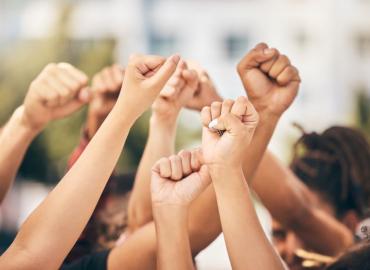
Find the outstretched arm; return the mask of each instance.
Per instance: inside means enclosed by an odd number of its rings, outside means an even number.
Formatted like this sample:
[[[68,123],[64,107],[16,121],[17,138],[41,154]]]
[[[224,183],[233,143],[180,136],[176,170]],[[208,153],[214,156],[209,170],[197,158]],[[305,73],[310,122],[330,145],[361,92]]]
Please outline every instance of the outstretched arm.
[[[72,113],[80,108],[87,102],[88,94],[85,88],[87,82],[87,78],[84,74],[68,64],[62,63],[60,64],[49,64],[38,76],[31,84],[30,88],[26,97],[24,104],[16,110],[0,134],[0,144],[1,148],[0,155],[0,202],[3,200],[15,177],[27,149],[32,141],[43,129],[50,121],[64,117]]]
[[[259,44],[242,59],[238,66],[238,71],[248,96],[258,112],[260,117],[260,123],[256,130],[250,150],[256,153],[253,157],[246,155],[244,162],[244,171],[247,181],[252,183],[253,187],[273,216],[281,223],[294,231],[313,249],[326,254],[335,255],[353,242],[349,231],[335,219],[317,209],[309,200],[310,191],[291,171],[280,164],[269,152],[265,152],[268,143],[281,116],[289,107],[297,94],[300,78],[297,70],[290,62],[289,58],[275,49],[269,48],[265,43]],[[256,177],[252,178],[260,162]],[[254,147],[261,146],[259,150]]]
[[[134,56],[130,58],[129,67],[126,73],[122,93],[114,108],[79,159],[57,186],[34,212],[30,216],[22,226],[19,233],[11,246],[1,258],[0,265],[5,268],[28,269],[57,269],[77,239],[87,222],[100,196],[118,158],[130,128],[135,121],[151,104],[174,71],[179,60],[179,56],[173,56],[166,60],[160,57],[150,56]]]
[[[195,71],[188,70],[185,62],[181,61],[175,73],[161,92],[160,96],[154,102],[152,108],[152,115],[150,119],[148,140],[136,174],[135,183],[129,203],[128,210],[128,223],[131,233],[152,220],[152,208],[150,196],[150,188],[151,168],[158,159],[173,154],[175,150],[175,140],[177,124],[177,119],[181,109],[193,96],[198,84],[198,80]]]
[[[255,155],[250,146],[251,140],[258,122],[258,115],[249,101],[244,97],[239,97],[235,102],[227,100],[222,103],[214,103],[209,107],[205,107],[202,111],[203,132],[202,143],[204,162],[208,167],[216,193],[217,203],[223,231],[228,252],[233,269],[284,269],[282,262],[265,235],[255,212],[253,204],[249,194],[249,189],[242,170],[242,163],[246,153],[251,156]],[[221,135],[213,130],[223,131]],[[256,150],[262,146],[255,146]]]

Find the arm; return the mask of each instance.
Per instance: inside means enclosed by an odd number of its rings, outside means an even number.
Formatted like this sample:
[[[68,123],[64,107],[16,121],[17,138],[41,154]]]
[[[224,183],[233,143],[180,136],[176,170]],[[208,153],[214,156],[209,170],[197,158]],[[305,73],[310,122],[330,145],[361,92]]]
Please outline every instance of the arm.
[[[334,218],[324,212],[317,209],[311,199],[311,191],[295,176],[293,172],[278,161],[270,152],[266,152],[256,173],[253,183],[254,188],[264,204],[270,211],[273,216],[285,227],[292,230],[310,247],[316,251],[331,255],[338,254],[353,243],[353,238],[351,232],[343,225]]]
[[[152,214],[152,208],[150,196],[150,188],[151,168],[157,160],[164,156],[168,156],[174,153],[175,149],[175,140],[177,123],[177,119],[181,109],[193,95],[196,89],[198,82],[195,72],[187,69],[185,62],[181,61],[175,73],[154,103],[152,107],[152,115],[150,121],[148,139],[138,169],[135,179],[135,183],[129,203],[128,210],[129,215],[128,220],[129,228],[131,232],[135,230],[153,219]]]
[[[0,135],[0,143],[1,147],[0,156],[0,205],[7,192],[10,188],[15,178],[17,172],[19,168],[24,156],[26,151],[33,140],[37,136],[38,132],[30,127],[22,120],[22,116],[24,108],[20,106],[14,113],[8,122],[3,129],[2,133]]]
[[[32,141],[45,127],[49,122],[66,116],[81,108],[87,101],[88,96],[85,87],[87,83],[87,77],[82,73],[70,65],[61,63],[62,64],[48,64],[44,69],[31,84],[23,105],[17,109],[3,129],[0,135],[0,143],[1,147],[0,156],[0,202],[2,201],[8,190],[11,186],[27,149]]]
[[[256,215],[252,201],[249,196],[249,190],[243,174],[242,163],[246,152],[253,157],[255,153],[249,147],[255,128],[258,122],[258,115],[249,101],[244,97],[240,97],[234,102],[226,99],[223,103],[212,103],[211,107],[206,107],[202,110],[203,132],[202,144],[204,163],[208,166],[216,194],[218,208],[222,227],[228,252],[233,269],[285,269],[278,256],[266,237]],[[209,123],[216,121],[215,129],[225,131],[221,136],[209,129]],[[262,146],[255,146],[256,150]]]
[[[238,71],[248,95],[260,116],[260,123],[255,132],[250,150],[255,153],[254,157],[246,155],[243,162],[245,175],[248,182],[252,183],[253,187],[272,214],[280,222],[295,231],[311,247],[318,251],[333,255],[349,245],[352,241],[349,232],[338,222],[324,213],[316,209],[313,205],[308,203],[309,191],[290,171],[282,166],[268,153],[264,155],[268,143],[281,116],[291,104],[297,94],[300,81],[299,75],[297,70],[286,56],[281,54],[275,49],[268,48],[264,43],[258,45],[241,60],[238,66]],[[256,178],[252,177],[262,159]]]
[[[86,224],[100,196],[118,158],[130,128],[135,121],[151,104],[160,90],[175,70],[178,60],[178,56],[173,56],[166,61],[160,57],[135,56],[130,59],[129,68],[123,87],[124,91],[114,108],[77,162],[44,201],[31,215],[22,226],[19,233],[11,246],[1,258],[0,265],[11,268],[24,269],[56,269],[60,265]]]

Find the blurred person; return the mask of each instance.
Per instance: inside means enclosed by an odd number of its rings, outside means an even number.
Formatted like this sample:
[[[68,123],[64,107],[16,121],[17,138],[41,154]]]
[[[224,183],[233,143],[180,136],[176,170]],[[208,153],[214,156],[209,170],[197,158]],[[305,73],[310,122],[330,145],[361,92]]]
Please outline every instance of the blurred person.
[[[179,56],[175,55],[167,59],[154,56],[132,56],[125,77],[124,90],[120,95],[115,106],[79,159],[48,196],[33,212],[23,224],[16,238],[10,247],[0,258],[0,264],[2,269],[58,269],[88,221],[111,174],[121,152],[131,126],[144,111],[148,108],[175,70],[179,60]],[[68,109],[75,109],[76,103],[81,104],[76,97],[82,81],[74,81],[67,75],[82,75],[77,72],[72,74],[58,73],[66,80],[67,86],[62,85],[56,81],[41,79],[40,88],[31,89],[25,100],[24,110],[27,121],[38,130],[53,116],[59,116]],[[93,261],[83,261],[76,269],[97,269],[101,266],[105,270],[108,251],[95,257]],[[51,66],[51,73],[56,74],[59,67]],[[49,88],[44,88],[49,82],[53,86]],[[73,82],[72,87],[67,83]]]
[[[310,189],[311,202],[347,227],[355,239],[356,235],[361,237],[361,220],[365,218],[368,213],[368,208],[370,196],[370,170],[369,166],[370,162],[370,146],[366,138],[360,131],[350,128],[334,126],[319,134],[315,132],[307,133],[303,131],[303,135],[296,143],[294,149],[294,158],[291,165],[291,169],[295,176]],[[273,238],[276,246],[279,252],[286,262],[294,269],[300,269],[301,265],[301,260],[296,254],[298,249],[307,249],[307,247],[300,237],[292,231],[283,227],[279,222],[273,221]]]
[[[342,255],[334,262],[327,267],[326,270],[369,270],[370,268],[370,261],[369,257],[370,251],[370,245],[367,241],[366,243],[359,244],[350,249],[350,250]]]

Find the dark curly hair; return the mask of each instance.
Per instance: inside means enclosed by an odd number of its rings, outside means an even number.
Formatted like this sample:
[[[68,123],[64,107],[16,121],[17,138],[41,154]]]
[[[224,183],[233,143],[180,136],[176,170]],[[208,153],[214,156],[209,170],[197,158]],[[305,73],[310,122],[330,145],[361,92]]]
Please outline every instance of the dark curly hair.
[[[367,214],[367,207],[370,201],[370,146],[365,136],[358,130],[351,128],[336,126],[331,127],[320,134],[315,132],[307,133],[297,124],[295,125],[302,130],[303,134],[301,138],[297,141],[294,147],[294,156],[291,167],[295,174],[309,187],[320,194],[328,202],[332,205],[336,212],[337,217],[341,217],[347,210],[354,210],[362,217]]]

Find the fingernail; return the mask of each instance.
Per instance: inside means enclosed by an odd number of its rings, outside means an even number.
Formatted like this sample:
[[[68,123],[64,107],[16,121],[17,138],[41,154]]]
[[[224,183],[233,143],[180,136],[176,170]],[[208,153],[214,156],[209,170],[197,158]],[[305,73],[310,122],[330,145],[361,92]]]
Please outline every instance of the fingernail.
[[[213,130],[217,130],[216,127],[218,124],[218,119],[215,119],[210,122],[208,127]]]
[[[86,89],[82,89],[84,90],[81,90],[79,95],[79,99],[84,102],[88,102],[90,98],[90,96],[91,96],[89,91]]]
[[[170,59],[176,64],[178,64],[181,58],[178,54],[173,54],[175,55],[172,55]]]
[[[264,48],[264,52],[263,50],[264,54],[268,55],[273,53],[274,51],[274,49],[270,48],[266,48],[265,50]]]

